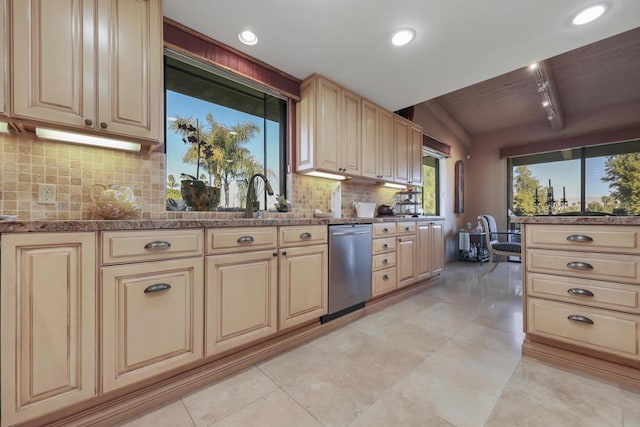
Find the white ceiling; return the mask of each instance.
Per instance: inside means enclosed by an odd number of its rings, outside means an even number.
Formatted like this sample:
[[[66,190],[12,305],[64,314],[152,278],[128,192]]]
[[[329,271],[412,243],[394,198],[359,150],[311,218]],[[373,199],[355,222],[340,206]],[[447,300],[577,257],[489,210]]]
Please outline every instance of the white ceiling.
[[[570,25],[571,16],[584,7],[593,4],[599,0],[267,0],[163,0],[164,15],[208,36],[301,79],[316,71],[393,111],[422,102],[579,47],[640,26],[640,0],[603,0],[609,7],[608,12],[596,22],[580,27]],[[390,38],[394,30],[410,26],[417,31],[416,39],[409,45],[399,48],[391,46]],[[244,29],[250,29],[258,35],[259,43],[253,47],[240,44],[237,34]]]

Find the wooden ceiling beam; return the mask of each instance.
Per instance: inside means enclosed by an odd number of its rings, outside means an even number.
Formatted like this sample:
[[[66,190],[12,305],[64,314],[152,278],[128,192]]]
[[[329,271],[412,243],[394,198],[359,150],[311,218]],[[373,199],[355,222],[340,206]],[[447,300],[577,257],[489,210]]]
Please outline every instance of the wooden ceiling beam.
[[[433,99],[426,102],[426,105],[433,115],[463,143],[469,145],[471,141],[471,137],[467,132],[448,112],[437,100]]]

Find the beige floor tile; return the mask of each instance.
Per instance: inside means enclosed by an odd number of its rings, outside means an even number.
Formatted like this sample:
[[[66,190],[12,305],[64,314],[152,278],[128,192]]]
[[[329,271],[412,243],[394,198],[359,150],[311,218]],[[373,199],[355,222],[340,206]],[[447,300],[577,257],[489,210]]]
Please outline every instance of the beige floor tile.
[[[214,425],[216,427],[321,427],[322,425],[300,406],[281,390],[277,390],[232,414]]]
[[[397,384],[394,388],[400,395],[418,404],[426,407],[445,420],[458,426],[470,426],[481,425],[487,419],[519,360],[520,356],[511,349],[510,345],[499,341],[510,337],[507,333],[476,325],[469,325],[457,336],[436,352]]]
[[[195,426],[189,414],[182,401],[178,401],[162,407],[145,415],[120,425],[122,427],[147,427],[151,426],[156,427],[193,427]]]
[[[258,369],[254,367],[190,395],[183,397],[183,401],[197,427],[208,426],[220,420],[263,397],[277,389],[277,385]]]
[[[610,426],[622,426],[622,413],[619,387],[598,380],[581,374],[576,374],[549,366],[529,358],[524,358],[516,369],[488,421],[489,426],[501,426],[518,419],[525,425],[544,425],[543,421],[554,422],[558,425],[603,427]]]
[[[258,368],[274,381],[279,387],[290,383],[306,373],[323,368],[327,365],[328,357],[317,347],[310,344],[307,344],[270,359],[258,365]]]
[[[476,317],[477,317],[482,310],[478,307],[460,303],[439,302],[431,307],[420,311],[405,320],[406,323],[414,325],[426,330],[438,333],[445,336],[452,337],[459,332]]]
[[[375,398],[368,390],[356,383],[360,376],[344,365],[336,362],[330,362],[325,368],[305,374],[293,382],[284,386],[282,390],[325,426],[345,426],[366,410],[373,402]]]
[[[393,426],[414,427],[449,427],[453,425],[442,419],[433,413],[427,408],[416,404],[404,398],[393,392],[387,392],[349,425],[349,427],[389,427]]]
[[[631,391],[622,389],[621,394],[621,399],[623,415],[623,427],[640,427],[640,391]]]

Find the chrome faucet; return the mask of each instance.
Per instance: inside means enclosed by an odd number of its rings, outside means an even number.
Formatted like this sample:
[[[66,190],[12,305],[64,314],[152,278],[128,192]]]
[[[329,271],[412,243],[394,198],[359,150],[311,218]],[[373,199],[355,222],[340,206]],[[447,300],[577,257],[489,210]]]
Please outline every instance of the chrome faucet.
[[[254,180],[258,177],[262,179],[265,183],[265,189],[268,195],[273,195],[274,193],[272,188],[268,180],[265,175],[260,173],[255,173],[249,180],[247,191],[246,200],[245,218],[253,218],[253,205],[254,197],[253,199],[254,189]]]

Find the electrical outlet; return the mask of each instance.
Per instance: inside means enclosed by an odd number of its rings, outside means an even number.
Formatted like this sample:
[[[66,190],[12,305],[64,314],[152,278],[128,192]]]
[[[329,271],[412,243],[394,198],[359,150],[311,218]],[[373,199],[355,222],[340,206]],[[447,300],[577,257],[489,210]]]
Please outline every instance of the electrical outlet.
[[[43,204],[56,204],[56,184],[38,184],[38,203]]]

